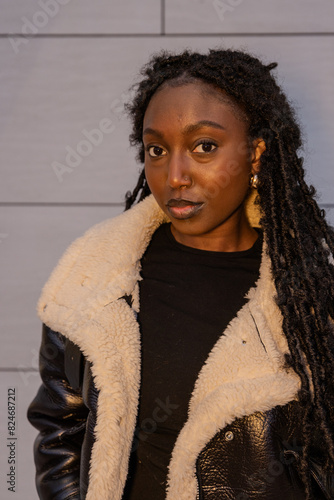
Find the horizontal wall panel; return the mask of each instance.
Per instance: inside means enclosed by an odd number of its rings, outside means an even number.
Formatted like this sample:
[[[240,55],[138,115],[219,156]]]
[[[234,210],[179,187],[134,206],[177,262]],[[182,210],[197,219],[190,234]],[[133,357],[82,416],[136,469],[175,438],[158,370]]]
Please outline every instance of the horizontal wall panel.
[[[129,96],[128,89],[142,65],[153,51],[163,48],[178,50],[186,47],[204,51],[211,47],[221,46],[247,49],[261,56],[266,62],[277,61],[279,80],[296,106],[307,142],[305,154],[310,181],[318,188],[321,202],[331,203],[334,198],[333,140],[334,134],[334,95],[332,89],[334,78],[334,37],[220,37],[95,39],[31,39],[22,49],[22,53],[14,54],[7,39],[0,40],[0,77],[2,81],[2,93],[0,99],[0,157],[2,176],[0,195],[1,201],[62,202],[118,202],[124,200],[124,193],[135,185],[140,167],[134,161],[135,151],[128,145],[129,123],[122,110],[122,104]]]
[[[326,218],[330,225],[334,228],[334,199],[331,207],[325,207]]]
[[[0,498],[4,500],[8,500],[12,498],[20,500],[26,499],[33,500],[38,500],[38,495],[35,486],[35,469],[33,457],[33,443],[36,436],[37,432],[27,419],[26,414],[28,406],[36,394],[41,381],[38,372],[0,372],[0,432],[2,447],[0,458],[0,468],[2,475],[2,480],[0,483]],[[8,414],[8,401],[10,404],[10,414]],[[8,426],[10,430],[15,435],[9,435]],[[12,473],[11,478],[6,475]],[[8,465],[8,459],[12,462]],[[8,490],[8,488],[14,488],[14,490]],[[11,471],[10,467],[15,467]],[[7,481],[12,481],[12,483],[7,483]]]
[[[166,0],[166,33],[262,33],[284,33],[333,32],[334,4],[333,0],[204,0],[187,0],[180,2],[176,0]]]
[[[161,2],[156,0],[143,0],[139,2],[135,0],[98,0],[92,1],[86,0],[1,0],[0,33],[31,34],[44,34],[83,33],[87,34],[96,33],[120,34],[127,33],[142,33],[155,34],[160,33],[161,25]]]
[[[41,291],[42,287],[61,256],[71,242],[86,231],[90,226],[103,220],[114,216],[122,211],[123,207],[1,207],[0,216],[0,252],[2,265],[0,272],[0,292],[1,298],[0,329],[2,344],[0,355],[0,368],[9,367],[19,369],[29,369],[37,367],[37,356],[41,335],[41,325],[36,313],[36,304]]]

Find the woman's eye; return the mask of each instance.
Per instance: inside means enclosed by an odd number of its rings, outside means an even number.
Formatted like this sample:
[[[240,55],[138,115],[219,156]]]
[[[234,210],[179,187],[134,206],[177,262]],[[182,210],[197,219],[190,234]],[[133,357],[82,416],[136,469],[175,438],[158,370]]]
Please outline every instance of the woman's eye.
[[[215,144],[211,142],[203,142],[199,144],[198,144],[194,150],[193,151],[193,152],[198,153],[210,153],[216,149],[217,148],[216,144]]]
[[[166,153],[163,148],[162,148],[158,146],[149,146],[147,149],[148,152],[151,157],[155,157],[164,156]]]

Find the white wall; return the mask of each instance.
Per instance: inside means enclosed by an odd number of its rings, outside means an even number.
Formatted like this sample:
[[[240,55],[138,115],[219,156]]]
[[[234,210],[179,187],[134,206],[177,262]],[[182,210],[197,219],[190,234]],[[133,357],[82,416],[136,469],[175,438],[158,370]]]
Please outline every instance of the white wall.
[[[121,107],[129,87],[141,66],[152,52],[161,48],[178,49],[189,47],[203,51],[210,47],[221,46],[248,49],[269,62],[277,60],[280,81],[297,108],[307,142],[305,154],[309,180],[318,188],[320,204],[334,206],[334,170],[332,165],[334,128],[334,98],[332,88],[334,77],[334,39],[332,31],[334,4],[331,0],[187,0],[122,0],[38,0],[1,0],[0,11],[0,154],[1,168],[0,201],[1,205],[0,244],[2,267],[0,272],[1,306],[0,398],[2,449],[0,456],[1,483],[0,497],[5,500],[11,498],[37,499],[33,483],[32,439],[36,434],[25,418],[26,406],[33,397],[40,382],[37,372],[37,356],[40,339],[40,323],[35,314],[35,305],[42,286],[61,254],[72,240],[94,223],[121,212],[124,193],[135,184],[138,173],[133,151],[128,146],[129,127]],[[7,388],[16,386],[18,410],[18,474],[16,495],[8,492],[4,473],[8,469],[6,449],[7,427]],[[54,169],[55,162],[65,164],[66,148],[76,149],[84,134],[100,125],[108,118],[109,128],[100,144],[92,148],[88,155],[77,160],[78,165],[57,176]],[[334,209],[328,216],[334,224]]]

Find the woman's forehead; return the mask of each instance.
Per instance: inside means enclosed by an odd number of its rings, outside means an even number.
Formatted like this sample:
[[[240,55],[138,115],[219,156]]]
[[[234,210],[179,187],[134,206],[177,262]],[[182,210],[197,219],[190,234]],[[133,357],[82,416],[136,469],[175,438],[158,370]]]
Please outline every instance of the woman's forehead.
[[[215,113],[216,109],[222,107],[231,111],[237,120],[244,123],[248,123],[248,117],[241,107],[236,103],[234,99],[221,89],[209,83],[195,79],[189,82],[178,82],[171,79],[171,86],[166,81],[152,97],[147,107],[144,117],[144,122],[149,118],[156,114],[161,118],[161,113],[168,115],[173,111],[180,111],[185,108],[191,108],[203,115],[203,119],[210,119],[210,113]]]

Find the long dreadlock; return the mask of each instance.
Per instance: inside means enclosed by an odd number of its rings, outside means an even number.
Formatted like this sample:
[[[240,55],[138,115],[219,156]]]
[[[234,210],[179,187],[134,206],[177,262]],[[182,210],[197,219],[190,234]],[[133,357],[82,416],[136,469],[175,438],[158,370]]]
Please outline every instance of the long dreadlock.
[[[211,50],[207,55],[187,51],[174,55],[165,51],[153,57],[142,71],[143,79],[136,87],[135,97],[127,107],[133,126],[130,142],[138,148],[138,160],[144,164],[144,150],[142,138],[144,114],[154,93],[165,85],[175,85],[200,80],[222,90],[247,116],[249,141],[261,137],[265,142],[266,148],[261,157],[261,166],[259,174],[258,201],[261,214],[261,225],[263,229],[272,266],[272,273],[277,292],[277,302],[283,317],[283,331],[288,342],[290,353],[286,361],[302,379],[299,399],[304,408],[303,428],[304,444],[302,462],[302,477],[306,487],[307,498],[311,498],[309,466],[311,439],[316,429],[322,431],[327,468],[332,470],[334,461],[334,438],[333,434],[334,408],[334,324],[334,235],[315,199],[315,188],[306,184],[302,158],[298,154],[302,145],[300,129],[293,110],[286,97],[270,72],[277,64],[264,65],[260,60],[244,52],[228,50]],[[126,209],[147,196],[150,192],[143,169],[133,192],[126,195]]]

